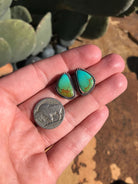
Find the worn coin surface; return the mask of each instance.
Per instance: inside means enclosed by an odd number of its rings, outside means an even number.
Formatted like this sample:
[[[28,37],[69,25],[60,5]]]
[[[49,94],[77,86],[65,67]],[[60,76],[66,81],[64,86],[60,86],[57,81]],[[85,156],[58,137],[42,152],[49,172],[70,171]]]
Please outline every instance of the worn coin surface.
[[[64,118],[64,115],[65,113],[63,105],[56,99],[52,98],[47,98],[40,100],[35,106],[33,111],[34,117],[34,119],[37,125],[43,128],[47,129],[51,129],[55,128],[60,125]]]

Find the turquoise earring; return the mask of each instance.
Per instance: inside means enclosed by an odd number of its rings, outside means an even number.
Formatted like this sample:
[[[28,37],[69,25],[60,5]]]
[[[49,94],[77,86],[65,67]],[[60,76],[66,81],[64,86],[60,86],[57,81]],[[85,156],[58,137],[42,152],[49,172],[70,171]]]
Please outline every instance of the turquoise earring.
[[[90,73],[85,70],[81,69],[77,69],[76,72],[76,80],[78,89],[81,95],[86,95],[92,91],[95,86],[95,78]]]
[[[56,88],[57,93],[61,96],[68,99],[71,99],[75,97],[75,92],[72,82],[70,75],[68,73],[64,73],[60,78],[58,81]]]

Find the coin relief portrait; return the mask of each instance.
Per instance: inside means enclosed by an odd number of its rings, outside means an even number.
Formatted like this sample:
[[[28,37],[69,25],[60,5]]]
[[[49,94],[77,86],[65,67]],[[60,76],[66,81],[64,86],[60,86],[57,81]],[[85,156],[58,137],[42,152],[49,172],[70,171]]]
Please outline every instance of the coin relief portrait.
[[[64,112],[63,106],[58,102],[58,104],[56,99],[54,99],[50,98],[52,99],[47,98],[49,99],[40,100],[40,102],[37,102],[39,103],[35,106],[34,113],[34,118],[37,124],[38,125],[43,128],[47,128],[49,129],[57,127],[62,121],[63,120]]]
[[[50,105],[44,104],[40,106],[39,110],[36,114],[36,118],[40,119],[38,120],[47,125],[48,125],[48,124],[56,122],[62,119],[62,109],[59,105],[53,104],[55,105]]]

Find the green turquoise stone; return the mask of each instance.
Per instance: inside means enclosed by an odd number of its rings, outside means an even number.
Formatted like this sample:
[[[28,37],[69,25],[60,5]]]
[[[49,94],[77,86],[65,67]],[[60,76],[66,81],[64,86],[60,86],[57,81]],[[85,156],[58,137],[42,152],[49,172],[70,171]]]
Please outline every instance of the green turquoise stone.
[[[73,87],[72,82],[69,75],[70,74],[64,73],[60,78],[59,80],[56,88],[59,95],[65,98],[71,99],[72,98],[75,96],[75,92]]]
[[[93,76],[89,73],[86,71],[82,69],[79,69],[76,71],[77,81],[80,93],[83,95],[85,95],[92,91],[93,87],[94,89],[95,84],[95,80]]]

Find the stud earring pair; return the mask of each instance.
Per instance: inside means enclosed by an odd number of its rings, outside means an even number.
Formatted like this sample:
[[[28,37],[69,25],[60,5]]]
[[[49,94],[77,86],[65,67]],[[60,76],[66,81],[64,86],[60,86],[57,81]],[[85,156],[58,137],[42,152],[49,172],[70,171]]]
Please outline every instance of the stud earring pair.
[[[78,90],[81,95],[86,95],[92,91],[95,85],[95,80],[94,76],[85,70],[83,69],[77,69],[75,73],[75,85],[73,85],[73,82],[70,75],[67,73],[62,74],[62,75],[58,81],[56,88],[57,93],[64,98],[71,99],[73,99],[75,96],[75,90],[74,86],[76,86]]]

